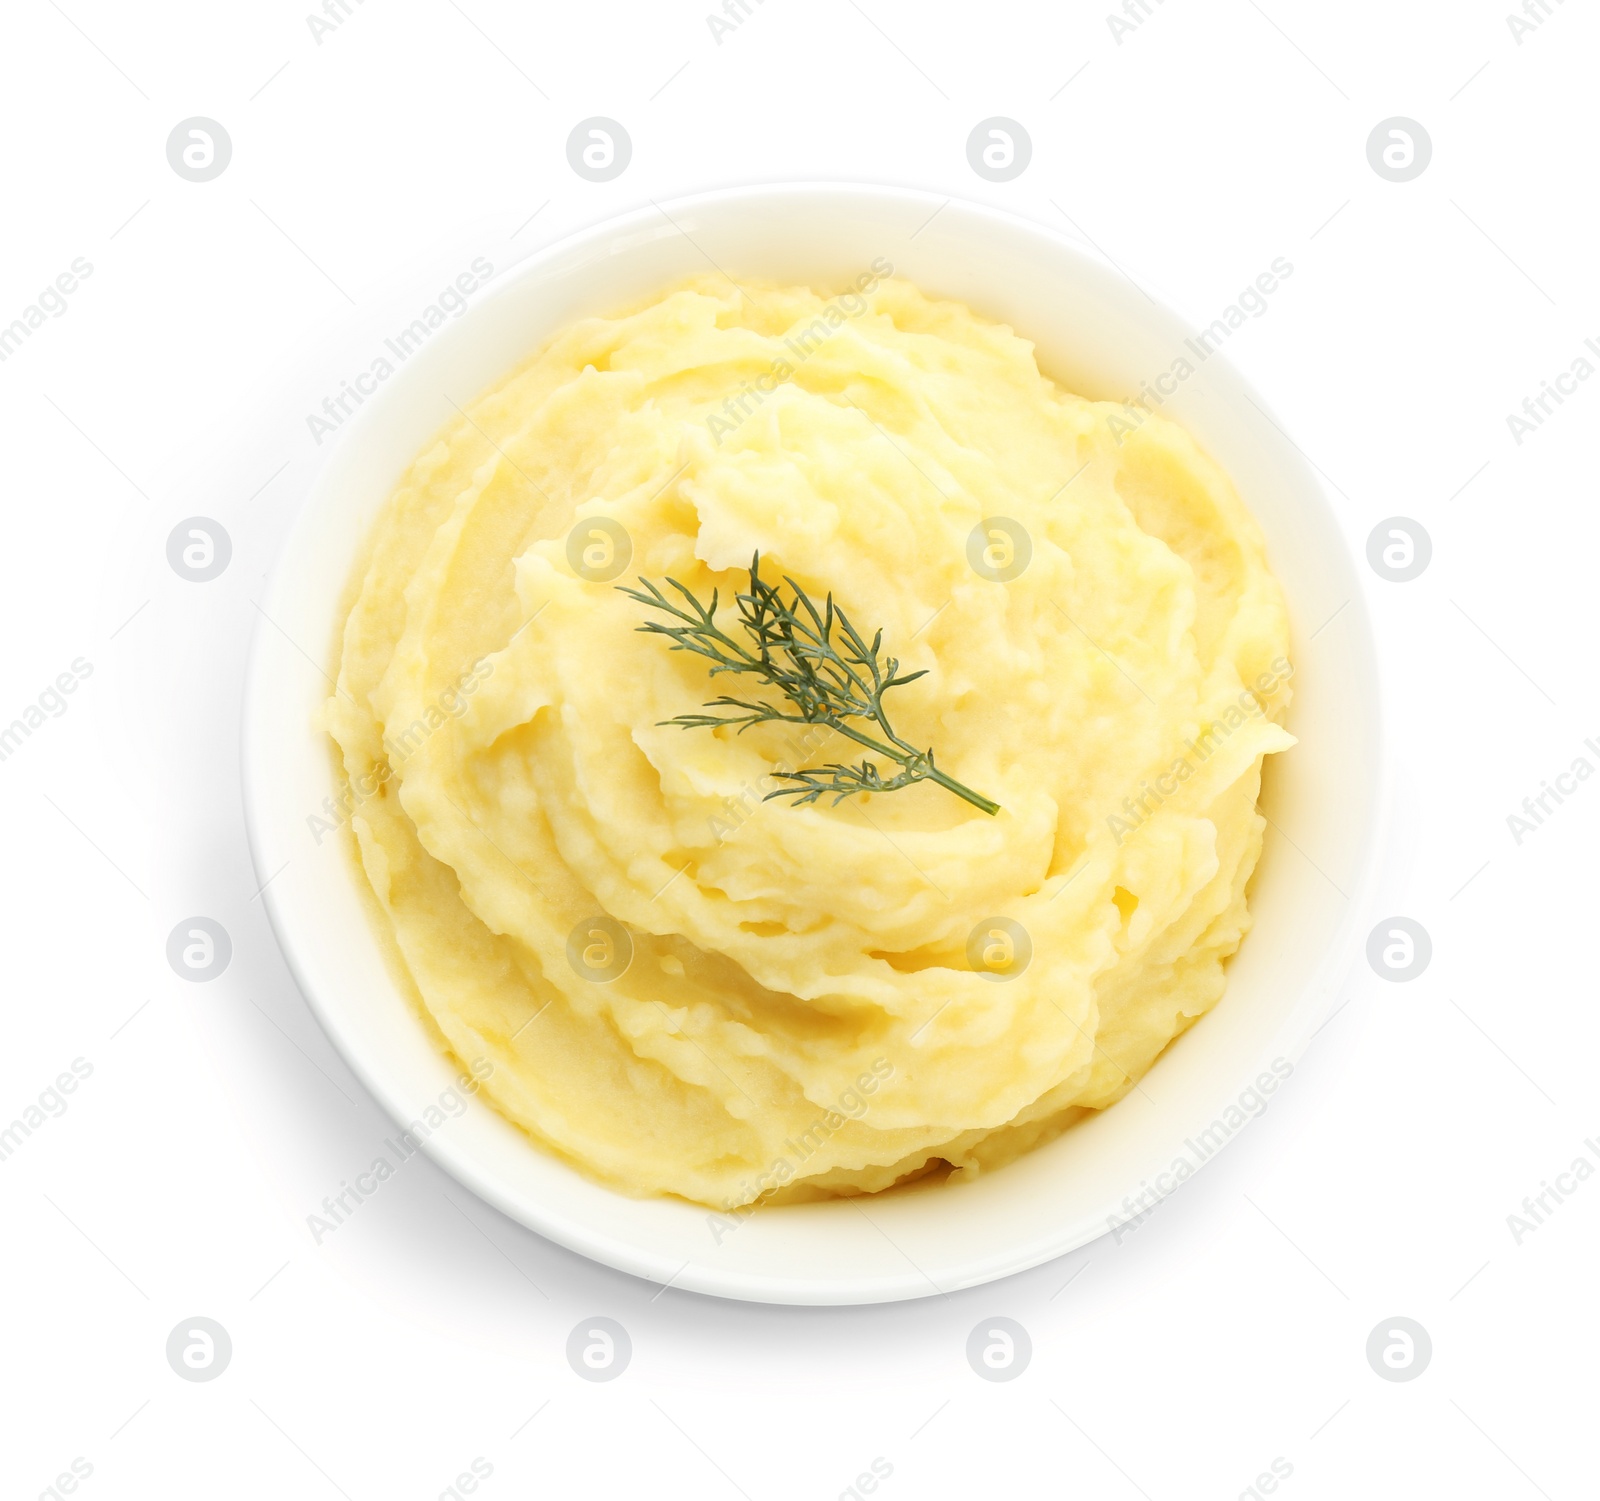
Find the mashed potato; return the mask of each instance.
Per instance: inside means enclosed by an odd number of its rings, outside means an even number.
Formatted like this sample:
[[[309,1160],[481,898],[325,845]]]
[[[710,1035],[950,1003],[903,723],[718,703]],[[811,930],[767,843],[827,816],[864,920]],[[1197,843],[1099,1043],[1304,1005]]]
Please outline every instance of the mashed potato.
[[[458,1058],[492,1062],[485,1093],[535,1140],[613,1186],[731,1209],[779,1198],[871,1191],[929,1172],[979,1173],[1123,1096],[1173,1038],[1214,1005],[1249,919],[1245,891],[1263,840],[1256,806],[1263,756],[1287,747],[1288,619],[1258,531],[1227,478],[1180,428],[1154,414],[1076,398],[1040,375],[1028,342],[955,303],[930,299],[881,265],[844,293],[695,281],[620,316],[580,320],[462,414],[417,458],[376,525],[353,592],[328,720],[350,784],[372,789],[351,820],[362,868],[424,1010]],[[781,771],[860,757],[857,747],[825,727],[760,725],[745,734],[662,724],[737,685],[639,628],[649,613],[616,585],[672,577],[728,606],[758,549],[765,572],[837,601],[920,679],[893,694],[895,729],[1002,808],[992,817],[933,783],[805,807],[764,799]]]

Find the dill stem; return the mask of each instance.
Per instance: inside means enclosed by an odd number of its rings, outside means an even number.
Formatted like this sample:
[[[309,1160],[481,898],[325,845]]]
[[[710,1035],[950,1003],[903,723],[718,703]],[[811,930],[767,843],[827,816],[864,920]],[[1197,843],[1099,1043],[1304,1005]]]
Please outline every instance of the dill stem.
[[[928,771],[927,779],[937,783],[991,817],[997,815],[1000,810],[1000,805],[935,768]]]
[[[883,744],[835,719],[829,719],[822,722],[866,748],[904,766],[908,756],[922,765],[925,779],[933,781],[990,816],[996,816],[1002,806],[926,762],[922,752],[891,734],[896,748]]]

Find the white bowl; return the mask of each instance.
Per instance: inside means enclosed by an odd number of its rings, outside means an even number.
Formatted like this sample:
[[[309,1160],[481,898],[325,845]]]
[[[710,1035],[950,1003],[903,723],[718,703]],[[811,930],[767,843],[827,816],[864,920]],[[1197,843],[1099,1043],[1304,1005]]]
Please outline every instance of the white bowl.
[[[1301,455],[1222,356],[1212,355],[1166,406],[1227,470],[1262,526],[1293,615],[1295,676],[1290,726],[1301,742],[1270,765],[1264,803],[1271,822],[1254,889],[1255,927],[1234,960],[1222,1003],[1160,1058],[1137,1092],[1019,1161],[973,1183],[856,1201],[765,1208],[719,1236],[708,1211],[677,1200],[631,1198],[594,1183],[540,1148],[491,1108],[478,1104],[427,1140],[429,1155],[474,1192],[538,1233],[615,1268],[704,1293],[777,1303],[840,1304],[911,1298],[981,1283],[1059,1257],[1122,1222],[1141,1193],[1175,1185],[1174,1163],[1200,1165],[1257,1109],[1252,1083],[1279,1059],[1291,1064],[1328,1011],[1355,955],[1377,857],[1384,798],[1375,654],[1359,581],[1334,515]],[[341,598],[363,536],[406,465],[466,400],[496,382],[556,331],[580,316],[606,312],[713,264],[731,277],[839,285],[881,256],[928,292],[960,299],[1036,342],[1041,369],[1069,391],[1121,400],[1171,365],[1189,330],[1119,273],[1049,231],[991,208],[906,190],[860,185],[789,184],[719,191],[637,211],[571,237],[509,268],[463,315],[415,353],[344,428],[280,558],[263,606],[275,627],[258,622],[245,701],[244,782],[250,840],[273,925],[303,993],[352,1068],[400,1123],[413,1119],[450,1086],[457,1070],[436,1050],[388,971],[341,837],[314,843],[307,821],[333,789],[330,753],[313,719],[328,684],[297,646],[325,661],[336,639]]]

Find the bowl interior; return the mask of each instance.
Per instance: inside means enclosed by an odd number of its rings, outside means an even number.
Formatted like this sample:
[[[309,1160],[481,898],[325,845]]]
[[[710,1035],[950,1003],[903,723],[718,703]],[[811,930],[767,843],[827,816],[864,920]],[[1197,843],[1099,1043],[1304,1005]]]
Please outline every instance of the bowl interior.
[[[678,1201],[633,1199],[599,1186],[537,1147],[491,1108],[478,1103],[426,1143],[433,1157],[476,1192],[534,1230],[602,1262],[677,1286],[732,1297],[799,1303],[869,1302],[947,1292],[1032,1266],[1107,1232],[1146,1182],[1164,1191],[1180,1161],[1196,1168],[1259,1108],[1251,1085],[1279,1059],[1291,1063],[1328,1008],[1349,965],[1376,853],[1381,794],[1375,663],[1364,599],[1337,523],[1305,461],[1221,354],[1209,357],[1164,405],[1230,473],[1263,528],[1293,616],[1295,675],[1290,725],[1300,745],[1271,762],[1263,804],[1271,823],[1254,887],[1255,928],[1232,963],[1225,1000],[1160,1058],[1137,1092],[999,1172],[970,1183],[855,1202],[765,1208],[738,1222]],[[574,318],[607,311],[713,266],[730,276],[840,285],[882,258],[930,293],[956,297],[1034,341],[1042,370],[1065,387],[1096,399],[1126,399],[1183,355],[1188,328],[1116,271],[1045,230],[988,208],[909,191],[860,186],[792,185],[718,192],[640,211],[578,235],[509,268],[462,317],[411,356],[343,430],[280,558],[263,607],[282,632],[258,622],[245,707],[245,794],[252,848],[276,932],[303,992],[352,1067],[401,1123],[414,1119],[449,1086],[456,1069],[437,1052],[390,977],[340,837],[314,840],[308,821],[331,791],[329,753],[313,718],[327,685],[301,651],[322,662],[335,638],[346,579],[369,525],[406,465],[455,412]]]

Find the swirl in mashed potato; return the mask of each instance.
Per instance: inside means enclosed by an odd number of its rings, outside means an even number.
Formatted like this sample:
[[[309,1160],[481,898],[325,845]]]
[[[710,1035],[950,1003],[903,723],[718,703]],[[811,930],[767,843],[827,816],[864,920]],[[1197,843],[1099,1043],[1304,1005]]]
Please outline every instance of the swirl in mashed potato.
[[[1249,918],[1245,890],[1263,842],[1256,804],[1264,755],[1287,748],[1288,621],[1256,527],[1225,476],[1173,422],[1067,394],[1039,373],[1030,343],[963,307],[874,275],[836,299],[804,288],[691,282],[624,314],[572,324],[419,454],[374,528],[352,595],[328,722],[349,779],[377,789],[351,820],[362,867],[420,1004],[458,1058],[493,1062],[484,1092],[538,1142],[615,1187],[727,1207],[874,1190],[933,1171],[972,1174],[1003,1163],[1126,1093],[1168,1044],[1217,1002]],[[765,572],[837,601],[921,679],[894,692],[895,729],[1003,808],[992,818],[933,784],[805,807],[764,800],[777,772],[861,754],[825,727],[761,725],[744,734],[662,725],[727,689],[702,660],[637,632],[645,613],[614,584],[671,577],[728,607],[758,549]]]

